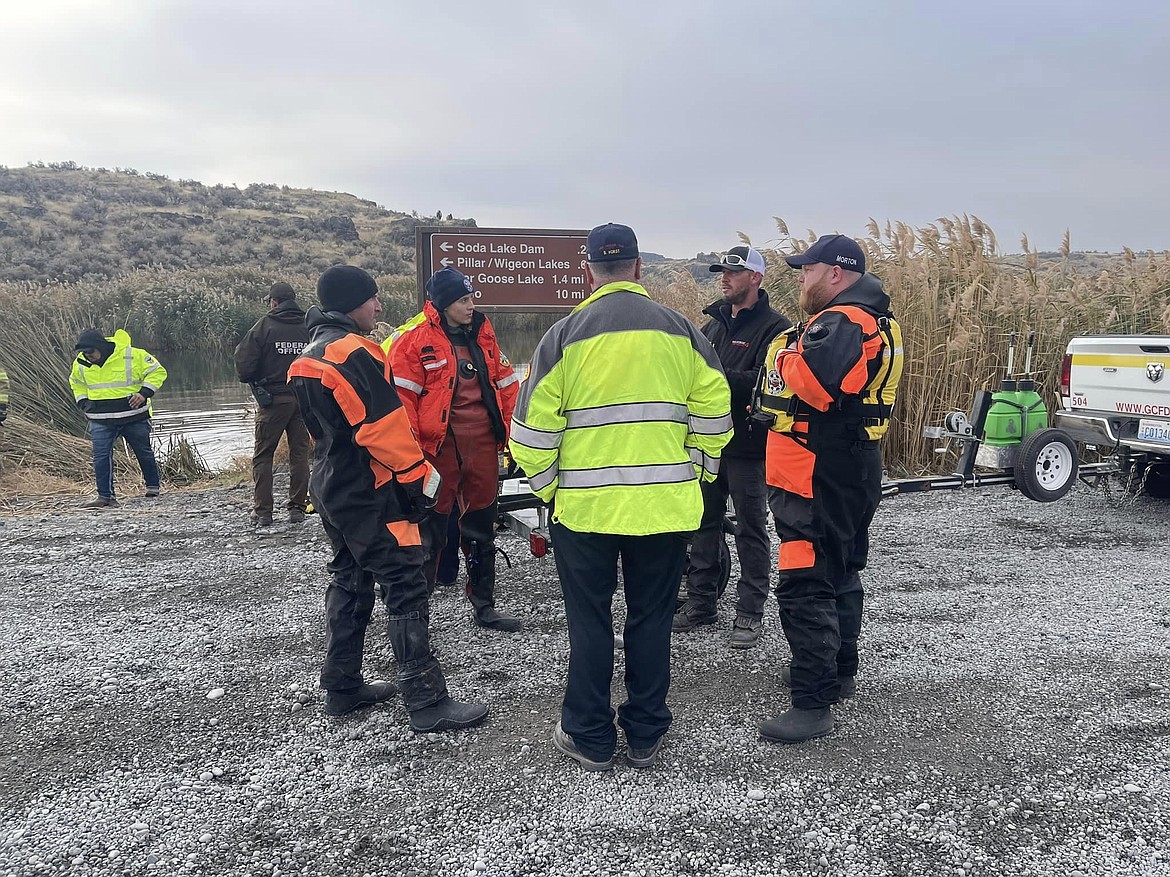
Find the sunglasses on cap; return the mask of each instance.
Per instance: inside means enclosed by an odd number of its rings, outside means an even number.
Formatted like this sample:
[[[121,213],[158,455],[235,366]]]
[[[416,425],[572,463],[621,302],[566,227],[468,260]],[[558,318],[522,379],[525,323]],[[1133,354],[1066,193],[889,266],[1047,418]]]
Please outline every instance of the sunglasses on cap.
[[[749,268],[747,259],[736,254],[730,254],[730,253],[723,256],[721,260],[721,264],[731,266]]]

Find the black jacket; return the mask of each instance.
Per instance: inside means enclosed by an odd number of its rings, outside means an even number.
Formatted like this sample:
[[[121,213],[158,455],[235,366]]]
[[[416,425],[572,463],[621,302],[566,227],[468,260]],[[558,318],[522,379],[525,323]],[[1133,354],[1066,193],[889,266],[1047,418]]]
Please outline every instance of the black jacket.
[[[742,310],[732,319],[730,304],[720,299],[708,306],[703,313],[713,317],[701,330],[712,344],[721,362],[730,387],[734,435],[723,451],[724,456],[762,459],[765,455],[766,428],[758,426],[751,428],[748,412],[756,382],[770,342],[779,334],[793,325],[788,319],[771,308],[767,292],[760,288],[758,302],[750,309]]]
[[[305,314],[294,300],[286,300],[269,311],[250,328],[235,350],[235,361],[238,378],[242,383],[259,384],[271,394],[288,393],[289,389],[286,384],[288,368],[302,352],[309,338],[305,322]]]
[[[307,318],[312,340],[290,368],[289,384],[296,397],[307,428],[315,441],[309,491],[315,504],[333,526],[367,544],[377,544],[384,535],[387,522],[407,520],[432,471],[414,437],[406,410],[402,407],[381,347],[359,333],[358,327],[344,313],[324,312],[314,305]]]

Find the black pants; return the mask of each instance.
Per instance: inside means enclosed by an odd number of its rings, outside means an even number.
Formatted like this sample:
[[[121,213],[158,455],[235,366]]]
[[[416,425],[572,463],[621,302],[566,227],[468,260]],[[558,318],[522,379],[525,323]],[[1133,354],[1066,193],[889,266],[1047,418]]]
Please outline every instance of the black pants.
[[[616,713],[629,745],[640,749],[651,745],[668,730],[673,716],[665,703],[670,681],[670,645],[672,616],[685,562],[686,535],[674,533],[634,536],[575,532],[556,522],[550,525],[556,563],[565,602],[570,644],[569,668],[562,709],[562,726],[588,758],[605,761],[611,757],[617,745],[610,697],[614,660],[611,602],[617,586],[617,565],[621,560],[628,616],[624,630],[627,698]]]
[[[866,566],[869,545],[868,529],[881,497],[881,455],[876,441],[814,441],[808,448],[814,456],[811,473],[811,498],[775,487],[770,490],[769,501],[781,541],[779,578],[776,591],[782,626],[791,649],[792,704],[799,709],[816,709],[839,701],[839,677],[856,675],[859,663],[857,642],[860,634],[864,597],[859,571]]]
[[[367,515],[346,515],[346,530],[340,529],[315,496],[314,503],[335,553],[327,568],[332,578],[325,597],[326,619],[326,652],[320,678],[321,687],[327,690],[344,690],[363,685],[362,662],[366,631],[375,601],[373,582],[382,585],[392,642],[399,665],[399,682],[408,712],[427,706],[447,696],[443,674],[429,647],[429,612],[426,577],[423,568],[425,555],[416,526],[398,522],[402,536],[396,537],[373,508]]]
[[[725,538],[722,527],[728,495],[732,498],[737,520],[735,540],[740,566],[736,608],[737,614],[757,620],[762,619],[769,583],[771,564],[768,528],[764,459],[725,457],[721,459],[719,475],[714,482],[703,483],[704,511],[702,522],[691,543],[691,569],[688,579],[688,600],[713,614],[716,610],[717,588],[719,572],[719,542]]]

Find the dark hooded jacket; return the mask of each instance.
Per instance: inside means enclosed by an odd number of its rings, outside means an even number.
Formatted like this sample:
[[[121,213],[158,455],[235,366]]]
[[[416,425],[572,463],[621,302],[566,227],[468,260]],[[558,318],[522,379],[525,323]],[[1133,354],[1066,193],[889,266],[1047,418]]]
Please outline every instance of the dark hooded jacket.
[[[733,318],[731,304],[721,299],[708,306],[703,313],[712,318],[701,330],[714,347],[722,365],[731,390],[731,409],[734,428],[733,437],[723,451],[723,456],[761,459],[765,456],[766,428],[760,427],[753,428],[748,415],[754,388],[770,342],[781,332],[791,327],[791,321],[771,308],[767,292],[760,288],[758,302],[751,308],[742,310]]]
[[[306,317],[311,339],[289,370],[289,385],[295,394],[308,431],[315,440],[310,490],[313,501],[333,524],[344,532],[362,533],[408,519],[414,500],[434,475],[433,467],[425,461],[393,383],[393,377],[380,345],[363,336],[348,316],[313,306]],[[404,545],[402,530],[390,527],[400,545]]]
[[[286,383],[288,370],[292,363],[302,352],[308,340],[308,330],[305,324],[305,314],[294,300],[286,300],[271,309],[250,328],[235,350],[235,363],[239,380],[243,383],[258,384],[273,395],[290,392]]]

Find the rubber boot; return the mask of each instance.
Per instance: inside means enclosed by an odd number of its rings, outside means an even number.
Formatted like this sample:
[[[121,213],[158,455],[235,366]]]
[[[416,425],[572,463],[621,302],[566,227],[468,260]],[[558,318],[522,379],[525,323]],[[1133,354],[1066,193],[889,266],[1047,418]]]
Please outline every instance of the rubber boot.
[[[823,707],[816,709],[800,709],[793,707],[777,717],[762,722],[759,727],[760,736],[766,741],[786,744],[797,743],[827,735],[835,725],[830,707]]]
[[[393,683],[385,681],[370,681],[350,690],[334,690],[326,692],[325,701],[325,712],[331,716],[341,716],[362,708],[368,707],[388,700],[398,693],[398,689]]]
[[[412,728],[417,732],[439,732],[471,727],[482,722],[489,712],[486,704],[463,704],[449,698],[443,672],[429,645],[429,608],[425,606],[420,610],[403,616],[389,616],[388,627],[389,638],[399,667],[398,683]]]
[[[474,610],[475,623],[480,627],[507,632],[515,632],[522,629],[522,622],[517,618],[499,613],[495,608],[494,594],[496,577],[494,527],[497,516],[497,503],[486,508],[463,514],[462,523],[462,536],[468,543],[468,582],[466,592]]]
[[[423,569],[427,585],[427,592],[428,598],[433,592],[436,585],[439,564],[446,545],[449,525],[449,516],[432,510],[420,525],[420,533],[426,553]],[[457,515],[456,511],[452,511],[450,515]]]

